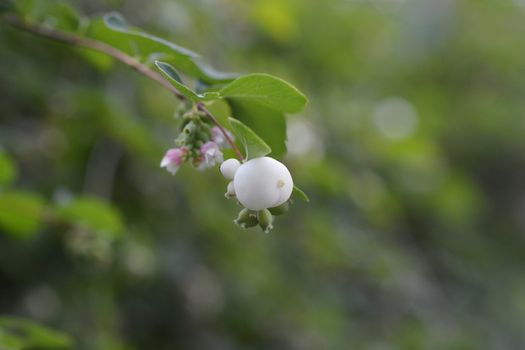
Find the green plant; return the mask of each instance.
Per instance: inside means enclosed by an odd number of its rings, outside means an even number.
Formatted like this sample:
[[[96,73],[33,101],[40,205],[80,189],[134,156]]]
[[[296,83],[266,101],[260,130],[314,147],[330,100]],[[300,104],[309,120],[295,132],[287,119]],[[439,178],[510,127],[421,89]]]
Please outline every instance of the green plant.
[[[189,163],[201,170],[224,162],[223,149],[230,148],[241,163],[266,156],[281,157],[285,152],[285,114],[301,112],[307,102],[307,98],[291,84],[274,76],[260,73],[241,75],[221,72],[207,65],[197,53],[161,38],[149,34],[127,23],[119,13],[111,13],[91,18],[77,14],[69,5],[59,1],[37,2],[23,0],[4,7],[4,18],[6,22],[19,29],[50,39],[74,46],[86,48],[105,54],[125,64],[169,90],[181,102],[176,114],[180,132],[175,139],[175,147],[168,150],[160,165],[174,175],[183,163]],[[257,211],[279,206],[288,201],[293,189],[304,199],[309,200],[303,192],[294,186],[289,171],[286,180],[275,178],[275,183],[266,183],[266,187],[253,188],[251,192],[262,196],[286,185],[286,193],[282,192],[279,201],[269,201]],[[272,120],[276,127],[271,142],[266,142],[258,135],[254,125],[248,125],[255,118],[262,120]],[[221,103],[226,112],[216,116],[211,109]],[[235,137],[226,129],[227,120],[243,149],[235,143]],[[235,196],[235,186],[242,181],[233,181],[229,191],[231,197]],[[247,191],[246,184],[261,185],[260,181],[244,181],[243,193]],[[274,226],[259,222],[264,231],[268,232]],[[246,201],[241,199],[239,203],[245,206]],[[262,176],[254,172],[251,177]]]

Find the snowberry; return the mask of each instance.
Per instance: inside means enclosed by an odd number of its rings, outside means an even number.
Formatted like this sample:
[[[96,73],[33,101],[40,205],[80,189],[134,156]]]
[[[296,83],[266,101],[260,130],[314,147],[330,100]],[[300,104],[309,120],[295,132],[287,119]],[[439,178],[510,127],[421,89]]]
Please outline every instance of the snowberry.
[[[228,198],[236,197],[235,196],[235,191],[233,181],[230,181],[227,186],[227,192],[225,193],[225,197]]]
[[[231,158],[226,160],[220,165],[220,170],[223,176],[227,179],[232,180],[234,177],[235,173],[240,166],[241,165],[239,161],[235,158]]]
[[[269,157],[260,157],[248,161],[240,166],[235,173],[234,180],[234,185],[235,193],[239,202],[246,208],[257,211],[278,206],[284,203],[290,198],[293,188],[293,181],[290,173],[285,165],[274,159]]]

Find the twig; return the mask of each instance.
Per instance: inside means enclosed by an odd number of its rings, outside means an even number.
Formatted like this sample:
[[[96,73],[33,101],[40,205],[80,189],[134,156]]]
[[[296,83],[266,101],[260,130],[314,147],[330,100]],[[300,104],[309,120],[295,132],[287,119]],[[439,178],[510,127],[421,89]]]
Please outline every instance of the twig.
[[[12,26],[30,33],[74,46],[88,48],[106,54],[127,65],[138,72],[155,81],[174,94],[180,101],[185,101],[188,99],[164,78],[161,74],[153,70],[127,54],[103,42],[50,28],[45,26],[25,21],[15,15],[9,14],[3,17]],[[225,138],[237,155],[241,161],[244,159],[241,152],[223,127],[203,103],[199,102],[196,107],[212,120],[212,121],[220,130],[223,134]]]

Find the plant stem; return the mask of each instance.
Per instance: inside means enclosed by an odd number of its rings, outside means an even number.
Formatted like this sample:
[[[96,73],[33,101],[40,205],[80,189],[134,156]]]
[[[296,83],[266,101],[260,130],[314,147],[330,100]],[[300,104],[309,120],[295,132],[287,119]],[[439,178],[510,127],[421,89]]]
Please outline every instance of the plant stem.
[[[184,101],[188,99],[172,85],[159,73],[153,70],[127,54],[103,42],[50,28],[42,25],[28,22],[15,15],[10,14],[3,17],[7,23],[17,28],[36,35],[74,46],[88,48],[106,54],[127,65],[138,72],[155,81],[174,94],[179,100]],[[242,154],[227,132],[217,119],[205,106],[202,102],[198,102],[197,108],[210,118],[223,134],[226,140],[241,160],[245,159]]]
[[[197,103],[197,108],[210,118],[214,124],[218,127],[223,134],[226,140],[232,147],[236,154],[239,159],[243,162],[244,158],[242,154],[239,149],[235,146],[235,144],[227,132],[218,121],[214,115],[210,112],[202,102],[198,102],[200,103]]]

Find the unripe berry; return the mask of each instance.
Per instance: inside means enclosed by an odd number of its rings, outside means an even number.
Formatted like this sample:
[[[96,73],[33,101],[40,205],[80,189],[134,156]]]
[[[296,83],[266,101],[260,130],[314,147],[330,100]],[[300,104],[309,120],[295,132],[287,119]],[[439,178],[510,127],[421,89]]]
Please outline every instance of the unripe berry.
[[[269,210],[267,209],[263,209],[265,210],[260,210],[257,214],[257,219],[261,228],[262,228],[265,233],[269,233],[273,228],[273,217]]]
[[[226,179],[233,180],[235,173],[240,166],[241,165],[239,161],[235,158],[231,158],[226,160],[221,164],[220,169],[221,172]]]
[[[242,228],[246,228],[255,226],[259,223],[258,221],[256,212],[250,210],[245,208],[245,209],[241,210],[241,211],[238,216],[237,219],[234,220],[235,224],[236,224]]]
[[[229,199],[230,198],[235,197],[235,192],[234,188],[233,181],[230,181],[227,186],[227,192],[225,193],[225,197]]]
[[[248,161],[240,166],[235,173],[234,180],[234,186],[236,195],[239,202],[245,207],[249,209],[258,211],[264,209],[276,207],[284,203],[290,198],[293,188],[293,181],[290,173],[285,165],[274,159],[269,157],[260,157]]]

